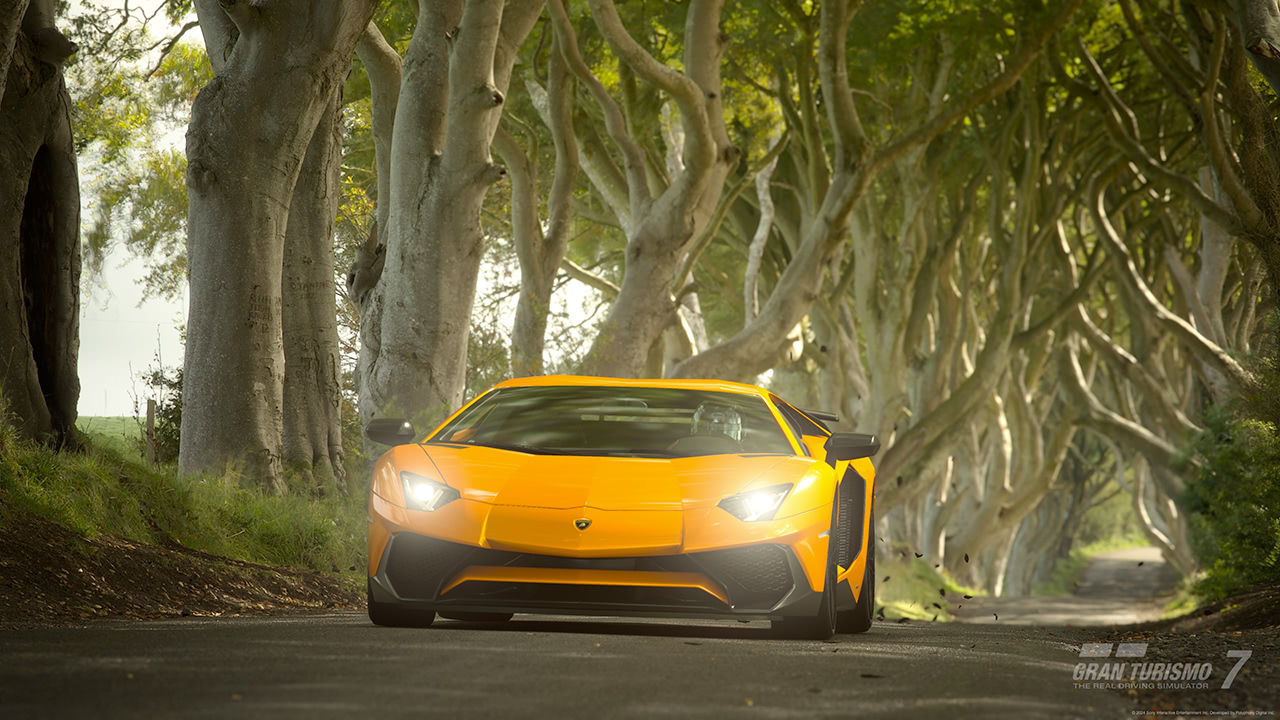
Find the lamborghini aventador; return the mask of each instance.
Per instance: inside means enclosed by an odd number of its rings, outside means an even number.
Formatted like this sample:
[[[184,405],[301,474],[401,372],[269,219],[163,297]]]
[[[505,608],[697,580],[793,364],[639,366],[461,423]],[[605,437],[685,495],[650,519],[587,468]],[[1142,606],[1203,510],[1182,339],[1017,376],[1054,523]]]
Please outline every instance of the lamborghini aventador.
[[[394,446],[375,463],[368,502],[368,614],[375,625],[428,626],[436,617],[501,622],[519,613],[768,620],[780,636],[825,639],[837,632],[864,632],[871,626],[875,591],[874,468],[869,458],[880,449],[875,436],[829,431],[832,414],[796,409],[765,388],[714,380],[636,380],[546,375],[503,382],[473,399],[420,441],[408,420],[374,419],[365,430],[372,441]]]

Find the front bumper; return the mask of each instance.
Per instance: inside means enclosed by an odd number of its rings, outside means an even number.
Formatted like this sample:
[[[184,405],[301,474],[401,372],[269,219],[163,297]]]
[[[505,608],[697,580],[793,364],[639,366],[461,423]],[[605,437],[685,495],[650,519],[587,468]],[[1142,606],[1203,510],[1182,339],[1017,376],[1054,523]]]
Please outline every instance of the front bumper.
[[[400,607],[460,612],[527,613],[668,617],[724,617],[759,620],[816,614],[822,593],[812,587],[793,548],[788,544],[766,543],[691,553],[626,557],[573,557],[506,551],[451,542],[408,531],[390,532],[369,582],[374,601]]]

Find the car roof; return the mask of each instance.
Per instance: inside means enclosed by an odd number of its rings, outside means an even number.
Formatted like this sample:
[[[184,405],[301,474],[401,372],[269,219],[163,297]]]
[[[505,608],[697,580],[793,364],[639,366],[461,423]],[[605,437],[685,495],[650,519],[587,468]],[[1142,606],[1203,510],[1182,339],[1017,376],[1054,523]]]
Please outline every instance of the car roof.
[[[729,392],[765,397],[770,392],[754,385],[714,379],[631,379],[607,377],[568,375],[545,375],[511,379],[497,384],[495,388],[544,386],[621,387],[646,387]]]

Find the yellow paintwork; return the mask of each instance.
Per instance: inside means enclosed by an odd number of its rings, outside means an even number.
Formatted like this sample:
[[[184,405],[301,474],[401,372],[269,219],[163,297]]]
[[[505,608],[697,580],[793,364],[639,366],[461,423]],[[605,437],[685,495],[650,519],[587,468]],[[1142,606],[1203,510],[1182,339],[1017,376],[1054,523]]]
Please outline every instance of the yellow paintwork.
[[[797,455],[717,455],[680,458],[634,458],[527,454],[479,446],[458,447],[440,444],[415,444],[393,447],[376,462],[369,490],[369,575],[374,576],[390,534],[408,531],[458,543],[504,550],[582,558],[680,554],[769,542],[790,545],[814,591],[823,590],[832,502],[847,463],[839,462],[834,470],[824,461],[823,437],[796,437],[761,387],[714,380],[637,380],[568,376],[542,376],[505,381],[494,388],[521,386],[579,386],[666,387],[741,393],[764,397]],[[724,600],[724,590],[700,574],[563,569],[469,567],[444,584],[449,589],[468,579],[492,579],[495,573],[519,572],[521,581],[609,584],[601,579],[612,577],[620,584],[700,588]],[[722,499],[748,490],[788,482],[796,484],[771,521],[744,522],[717,506]],[[406,509],[399,474],[402,470],[445,482],[462,496],[431,513]],[[849,579],[857,597],[867,553],[861,552],[851,568],[842,568],[837,579]],[[872,507],[874,469],[869,458],[851,463],[867,482],[866,513]],[[578,531],[572,521],[585,516],[593,521],[588,531]],[[863,549],[872,528],[864,517]]]

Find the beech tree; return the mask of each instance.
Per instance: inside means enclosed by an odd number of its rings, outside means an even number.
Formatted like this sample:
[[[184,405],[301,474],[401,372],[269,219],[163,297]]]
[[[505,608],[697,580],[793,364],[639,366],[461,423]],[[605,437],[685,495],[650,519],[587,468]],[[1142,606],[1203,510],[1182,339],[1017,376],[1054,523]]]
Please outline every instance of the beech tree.
[[[395,412],[436,419],[462,402],[471,315],[484,240],[479,214],[489,186],[505,176],[505,170],[491,161],[490,146],[497,128],[518,50],[542,10],[541,0],[522,0],[504,5],[500,0],[455,1],[442,3],[420,3],[414,32],[402,62],[374,25],[367,28],[359,50],[372,87],[374,137],[378,150],[378,235],[384,259],[368,262],[367,271],[376,274],[360,301],[360,410],[362,418]]]
[[[315,147],[316,159],[309,180],[323,186],[329,176],[326,160],[331,160],[329,123],[314,142],[322,118],[334,119],[334,102],[349,69],[355,45],[374,11],[377,0],[304,2],[289,1],[199,0],[195,3],[215,77],[195,99],[187,140],[189,210],[188,233],[190,308],[185,362],[180,470],[185,473],[224,469],[229,462],[244,460],[246,476],[276,491],[283,491],[282,442],[286,352],[283,343],[283,263],[291,207],[309,145]],[[299,347],[297,367],[308,373],[297,385],[331,388],[327,349],[336,349],[336,337],[319,339],[321,347]],[[309,443],[298,443],[298,457],[332,461],[331,422],[319,421]],[[307,315],[307,288],[333,312],[331,292],[326,296],[321,273],[304,272],[298,316]],[[308,200],[328,195],[313,189],[302,191]],[[303,405],[327,419],[325,406]]]
[[[78,350],[80,258],[78,169],[69,111],[71,103],[65,86],[63,64],[76,48],[54,26],[54,4],[49,0],[19,1],[0,8],[0,403],[25,436],[60,445],[75,445],[77,408],[80,386],[77,372]]]

